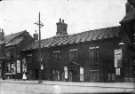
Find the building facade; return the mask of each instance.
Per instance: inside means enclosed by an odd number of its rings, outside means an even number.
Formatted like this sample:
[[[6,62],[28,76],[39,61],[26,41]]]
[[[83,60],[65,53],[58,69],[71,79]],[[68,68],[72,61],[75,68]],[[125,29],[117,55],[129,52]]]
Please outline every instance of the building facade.
[[[81,33],[70,35],[68,34],[67,29],[68,25],[62,20],[60,18],[58,23],[56,23],[57,29],[56,36],[46,39],[44,39],[39,42],[37,33],[34,34],[34,41],[32,38],[27,32],[19,33],[15,34],[5,37],[5,42],[1,41],[1,48],[4,54],[1,55],[1,61],[7,63],[1,63],[3,70],[2,75],[13,75],[11,78],[22,78],[22,74],[24,71],[27,75],[27,78],[31,80],[35,80],[39,79],[55,81],[73,81],[77,82],[81,81],[92,82],[104,82],[127,81],[134,81],[135,79],[135,22],[135,9],[134,4],[135,4],[133,0],[128,0],[126,7],[126,14],[122,21],[121,21],[119,26],[110,27],[92,30],[86,31]],[[39,47],[39,43],[41,43],[41,52]]]
[[[92,82],[99,81],[103,82],[118,81],[134,81],[135,75],[135,20],[135,5],[134,0],[128,0],[126,6],[126,14],[122,21],[119,23],[122,25],[118,26],[105,28],[93,30],[71,35],[68,35],[67,29],[67,25],[61,18],[57,24],[57,29],[56,36],[47,39],[41,40],[41,59],[39,56],[39,44],[38,46],[39,41],[38,40],[29,45],[29,46],[22,51],[23,55],[23,57],[27,65],[27,70],[29,75],[29,79],[37,79],[41,77],[46,80],[68,81],[83,81]]]
[[[15,33],[5,36],[4,37],[4,32],[1,33],[3,33],[3,37],[2,35],[3,39],[1,41],[0,53],[4,53],[1,55],[1,59],[2,57],[4,58],[0,60],[1,64],[0,63],[1,67],[1,75],[3,76],[0,76],[4,79],[10,78],[15,79],[21,79],[22,77],[22,71],[23,73],[22,68],[21,54],[21,50],[25,48],[27,45],[33,41],[33,39],[29,34],[27,31],[23,31],[21,32]]]
[[[129,40],[128,42],[124,40],[123,41],[123,36],[129,37],[122,31],[121,26],[111,27],[93,30],[88,31],[77,34],[72,35],[68,35],[67,30],[67,25],[61,18],[57,24],[57,29],[56,36],[47,39],[41,40],[41,59],[39,56],[39,42],[38,40],[29,45],[29,46],[22,51],[24,59],[27,65],[27,70],[29,78],[30,79],[39,79],[40,75],[44,80],[63,81],[85,81],[89,82],[102,81],[106,82],[111,81],[132,81],[134,80],[133,73],[133,63],[130,55]],[[127,58],[130,60],[128,62],[124,59]],[[42,67],[43,67],[41,70],[41,61],[43,65]],[[128,55],[126,54],[129,53]]]

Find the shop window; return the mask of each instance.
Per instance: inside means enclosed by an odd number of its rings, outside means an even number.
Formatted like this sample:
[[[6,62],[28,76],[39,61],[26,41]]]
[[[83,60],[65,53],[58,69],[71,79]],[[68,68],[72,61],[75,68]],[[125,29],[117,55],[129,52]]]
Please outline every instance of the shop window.
[[[14,62],[12,65],[11,63],[11,73],[14,73],[15,75],[16,71],[16,67]]]
[[[78,58],[78,49],[70,49],[69,52],[69,61],[72,62],[72,61],[77,62]]]
[[[80,67],[80,81],[84,81],[84,68],[82,67]]]
[[[8,69],[8,72],[11,72],[11,65],[8,61],[8,67],[7,65]]]
[[[114,81],[115,79],[115,73],[108,73],[108,81]]]
[[[27,72],[27,67],[26,58],[23,58],[22,61],[22,70],[23,72]]]
[[[17,60],[17,73],[21,73],[21,61],[19,60]]]
[[[91,65],[95,65],[99,64],[99,46],[95,46],[97,47],[89,47],[89,64]]]
[[[116,68],[115,71],[116,69],[116,75],[119,76],[120,76],[120,68]]]
[[[57,81],[61,80],[60,79],[60,71],[55,69],[53,69],[52,72],[52,80]]]
[[[64,66],[64,78],[67,79],[68,79],[68,67],[66,66]]]

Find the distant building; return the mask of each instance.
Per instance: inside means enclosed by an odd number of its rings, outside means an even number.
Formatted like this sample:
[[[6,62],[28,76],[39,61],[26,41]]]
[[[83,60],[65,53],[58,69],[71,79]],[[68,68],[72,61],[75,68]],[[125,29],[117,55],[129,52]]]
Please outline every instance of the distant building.
[[[0,37],[1,41],[0,44],[1,42],[0,46],[1,44],[0,50],[1,48],[0,52],[2,55],[0,57],[0,61],[1,69],[0,67],[1,73],[0,73],[3,77],[8,78],[6,77],[11,78],[21,78],[22,76],[22,67],[21,54],[21,50],[25,48],[27,45],[33,41],[33,39],[29,34],[27,31],[23,31],[21,32],[15,33],[5,36],[4,37],[4,32],[0,32]]]

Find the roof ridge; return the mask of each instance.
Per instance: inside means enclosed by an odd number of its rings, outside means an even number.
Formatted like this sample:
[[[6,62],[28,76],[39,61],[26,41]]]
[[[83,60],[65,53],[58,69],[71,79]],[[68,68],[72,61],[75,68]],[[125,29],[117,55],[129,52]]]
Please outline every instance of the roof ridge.
[[[119,31],[120,27],[121,26],[115,26],[111,27],[103,28],[91,30],[79,33],[66,36],[54,36],[49,38],[43,39],[41,40],[42,46],[43,47],[54,47],[63,45],[74,44],[85,42],[98,40],[110,38],[116,37],[120,37],[118,36],[120,29]],[[36,41],[35,40],[34,45],[31,45],[26,48],[26,50],[33,49],[34,49],[38,48],[38,44],[37,46],[38,41]]]
[[[5,35],[5,37],[17,34],[25,32],[27,32],[27,30],[23,30],[23,31],[16,32],[9,34]]]
[[[95,32],[96,31],[101,32],[103,30],[107,30],[108,33],[109,32],[111,31],[108,31],[108,29],[112,29],[119,28],[121,26],[119,25],[116,26],[112,26],[104,28],[106,27],[104,27],[96,29],[94,29],[82,32],[68,35],[66,36],[54,36],[40,40],[43,41],[56,38],[69,37],[80,35],[87,32],[89,33],[90,32]]]
[[[119,25],[115,26],[112,26],[104,28],[106,27],[104,27],[96,29],[93,29],[86,31],[74,34],[70,34],[72,35],[76,35],[88,32],[93,32],[97,31],[101,32],[103,30],[113,29],[118,28],[121,26]],[[70,36],[70,35],[69,34],[69,36]]]
[[[28,31],[25,30],[23,31],[21,31],[16,33],[10,34],[6,36],[5,35],[5,40],[3,40],[7,43],[11,42],[12,41],[22,34]]]

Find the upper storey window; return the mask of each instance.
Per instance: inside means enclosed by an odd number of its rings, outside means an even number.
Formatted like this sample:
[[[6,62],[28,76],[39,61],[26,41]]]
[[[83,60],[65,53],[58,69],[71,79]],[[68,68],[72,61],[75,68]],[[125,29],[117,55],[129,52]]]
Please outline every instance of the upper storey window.
[[[71,62],[75,61],[73,62],[77,62],[78,56],[78,49],[70,49],[69,52],[69,61]]]
[[[93,47],[89,47],[89,64],[91,65],[95,65],[99,64],[99,46],[95,46]]]
[[[52,56],[54,60],[59,61],[61,60],[61,51],[59,50],[55,50],[54,52],[53,50]]]

